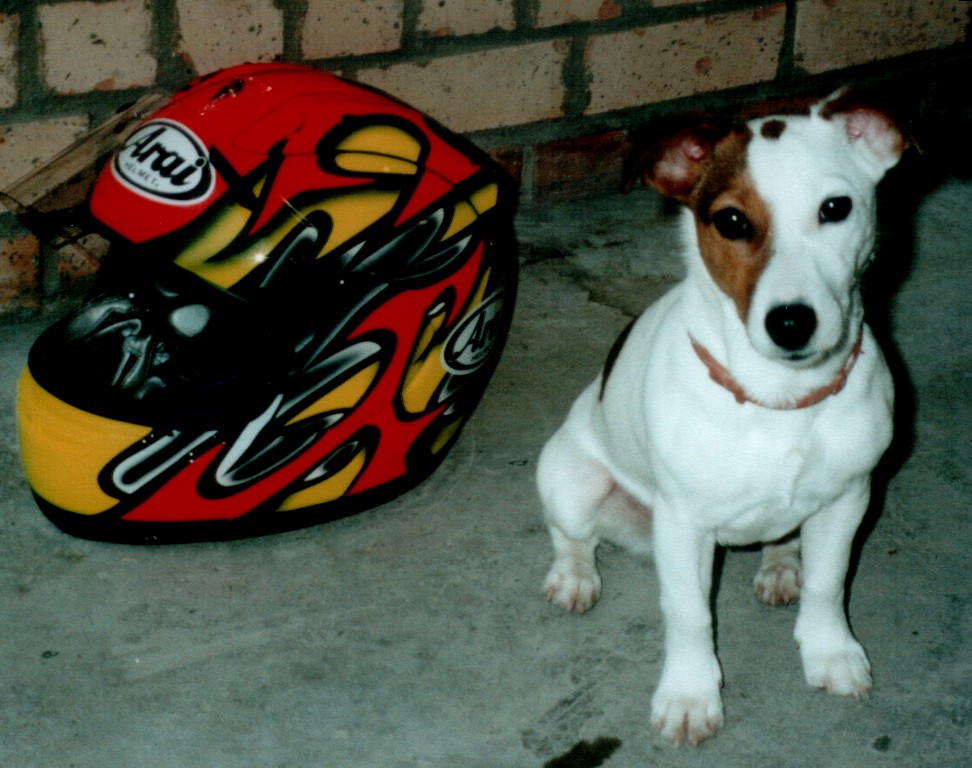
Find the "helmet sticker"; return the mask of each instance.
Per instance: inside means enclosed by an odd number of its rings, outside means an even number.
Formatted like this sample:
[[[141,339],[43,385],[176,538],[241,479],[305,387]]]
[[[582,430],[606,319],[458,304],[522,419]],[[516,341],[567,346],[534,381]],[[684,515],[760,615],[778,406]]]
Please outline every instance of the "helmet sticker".
[[[503,308],[502,293],[497,292],[475,307],[454,329],[447,340],[442,351],[442,364],[450,372],[458,375],[467,374],[476,370],[491,358],[491,353],[501,331]]]
[[[215,185],[215,178],[206,148],[199,138],[183,125],[171,120],[157,119],[147,123],[132,134],[116,154],[112,166],[115,177],[128,188],[141,195],[172,204],[194,204],[208,197]]]

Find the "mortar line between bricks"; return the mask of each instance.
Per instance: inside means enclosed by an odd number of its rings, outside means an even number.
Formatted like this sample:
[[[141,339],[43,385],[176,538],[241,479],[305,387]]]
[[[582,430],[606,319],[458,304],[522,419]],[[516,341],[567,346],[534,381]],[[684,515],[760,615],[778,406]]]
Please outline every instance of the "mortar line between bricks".
[[[795,59],[797,8],[797,0],[785,0],[786,6],[783,39],[778,62],[776,80],[784,83],[792,81],[796,72]]]

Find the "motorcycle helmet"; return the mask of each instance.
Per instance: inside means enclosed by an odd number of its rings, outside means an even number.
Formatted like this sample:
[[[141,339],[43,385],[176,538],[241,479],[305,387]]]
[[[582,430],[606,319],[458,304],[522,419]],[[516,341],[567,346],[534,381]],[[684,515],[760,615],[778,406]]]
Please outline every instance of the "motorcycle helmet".
[[[512,225],[515,190],[511,181],[485,154],[413,109],[377,91],[308,67],[285,63],[236,66],[198,79],[129,131],[96,173],[85,199],[83,226],[109,243],[92,291],[82,304],[41,334],[31,349],[18,388],[19,437],[24,470],[41,510],[61,529],[82,537],[109,541],[158,542],[239,538],[301,527],[363,510],[402,493],[429,475],[443,459],[484,392],[505,341],[514,301],[517,260]]]

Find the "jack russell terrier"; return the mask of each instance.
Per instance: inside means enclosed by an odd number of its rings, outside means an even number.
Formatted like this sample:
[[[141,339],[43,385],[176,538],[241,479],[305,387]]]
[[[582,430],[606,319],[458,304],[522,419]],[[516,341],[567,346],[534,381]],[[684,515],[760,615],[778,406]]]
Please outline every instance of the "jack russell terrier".
[[[723,722],[720,666],[715,654],[709,601],[715,547],[764,543],[762,563],[754,581],[756,595],[771,606],[800,602],[795,631],[807,683],[835,694],[865,699],[872,684],[868,659],[849,629],[843,600],[852,542],[869,502],[871,473],[891,441],[893,386],[888,367],[863,315],[859,283],[875,247],[875,187],[886,171],[899,161],[907,142],[900,128],[886,115],[840,93],[797,114],[770,114],[729,125],[697,113],[649,143],[636,168],[646,183],[682,203],[686,278],[638,318],[617,340],[599,377],[576,400],[566,420],[541,451],[536,478],[556,556],[544,584],[547,599],[569,610],[581,613],[593,606],[602,588],[594,554],[600,539],[611,539],[634,550],[654,552],[665,631],[665,661],[652,702],[652,725],[673,743],[698,743],[714,735]]]

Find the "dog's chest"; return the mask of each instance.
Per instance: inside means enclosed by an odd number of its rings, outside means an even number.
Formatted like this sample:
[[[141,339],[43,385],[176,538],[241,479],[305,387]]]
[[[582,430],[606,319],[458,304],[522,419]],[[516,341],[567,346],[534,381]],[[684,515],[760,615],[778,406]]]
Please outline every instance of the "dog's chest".
[[[600,434],[615,475],[632,495],[655,510],[666,507],[688,515],[713,532],[723,544],[740,544],[771,540],[784,536],[871,471],[885,447],[890,434],[890,416],[886,401],[863,398],[853,394],[857,387],[811,408],[794,411],[773,411],[748,403],[740,406],[727,392],[713,391],[704,380],[697,398],[683,379],[679,390],[657,381],[643,392],[650,393],[637,405],[630,399],[624,412],[613,402],[606,403]],[[678,394],[657,398],[659,391]]]
[[[802,435],[770,433],[755,434],[726,446],[718,454],[700,442],[697,455],[703,461],[693,462],[695,471],[683,476],[695,476],[692,490],[684,489],[687,493],[698,494],[697,500],[708,497],[707,503],[698,503],[699,514],[723,544],[739,544],[776,539],[786,534],[842,492],[850,481],[846,468],[846,447],[823,439],[814,428]]]
[[[819,414],[762,412],[747,404],[719,414],[721,419],[689,417],[680,421],[671,411],[656,421],[652,455],[657,465],[656,503],[662,501],[689,511],[725,544],[740,544],[777,539],[799,526],[801,522],[846,491],[860,477],[867,474],[876,460],[876,451],[867,436],[873,434],[872,422],[877,415],[864,410],[843,416],[845,423],[823,408]],[[665,450],[680,433],[683,441],[677,453]]]

